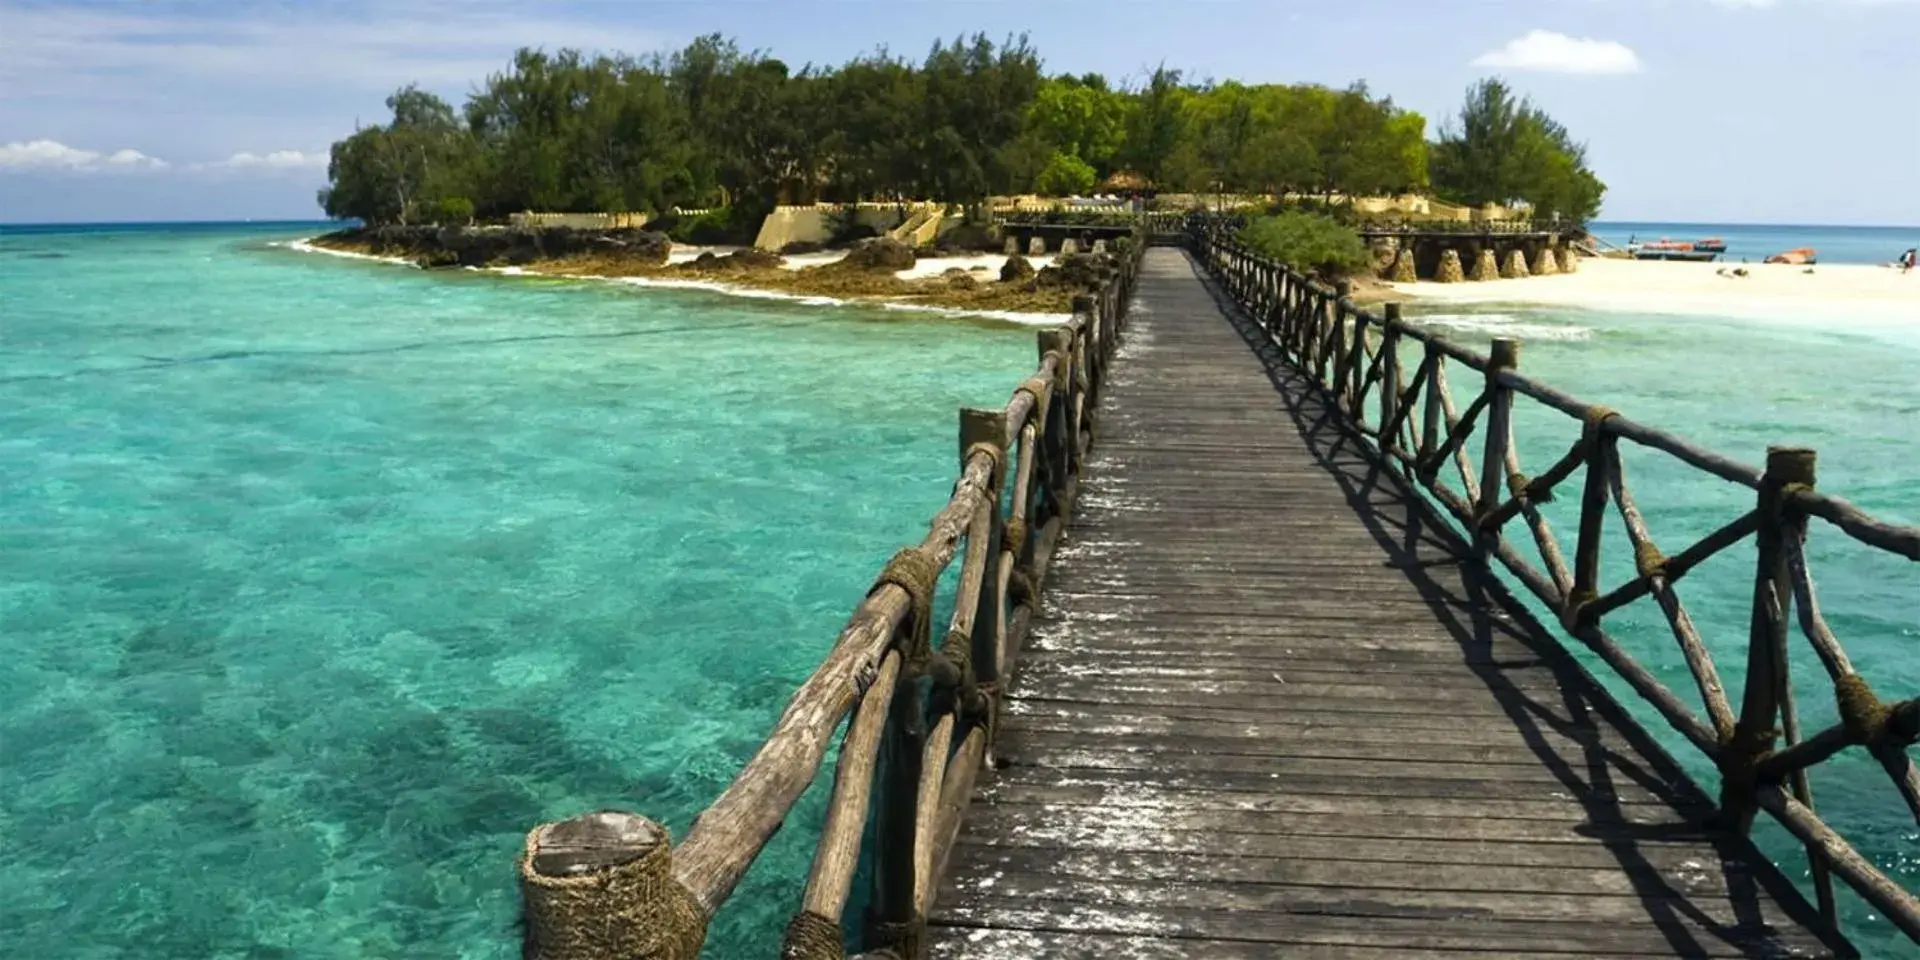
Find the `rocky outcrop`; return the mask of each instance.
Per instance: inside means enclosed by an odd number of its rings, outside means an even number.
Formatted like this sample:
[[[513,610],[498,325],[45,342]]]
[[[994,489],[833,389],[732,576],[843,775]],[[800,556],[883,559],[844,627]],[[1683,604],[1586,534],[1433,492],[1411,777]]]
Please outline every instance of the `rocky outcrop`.
[[[1096,290],[1117,270],[1117,265],[1110,256],[1087,254],[1073,254],[1058,257],[1053,264],[1035,274],[1034,283],[1037,288],[1064,288],[1082,290]]]
[[[1036,274],[1035,270],[1030,261],[1016,254],[1009,256],[1000,271],[1000,281],[1010,283],[1016,283],[1025,282],[1034,278]]]
[[[1536,253],[1530,268],[1533,275],[1538,276],[1547,276],[1559,273],[1558,265],[1553,249],[1549,246],[1542,246]]]
[[[903,242],[883,237],[866,240],[854,246],[839,264],[852,269],[894,272],[911,269],[917,262],[913,249]]]
[[[673,245],[665,234],[638,229],[593,230],[564,227],[536,227],[532,228],[400,226],[392,225],[362,231],[359,237],[375,255],[412,257],[424,267],[477,267],[519,265],[584,256],[615,257],[651,266],[665,265]]]
[[[1459,252],[1455,249],[1449,248],[1443,251],[1434,280],[1443,283],[1453,283],[1464,282],[1465,276]]]
[[[973,290],[979,286],[978,280],[970,274],[964,271],[954,273],[950,271],[944,278],[947,287],[956,290]]]
[[[1397,251],[1388,273],[1388,279],[1396,283],[1411,283],[1417,281],[1417,270],[1414,251],[1409,247],[1403,247]]]
[[[1495,252],[1491,247],[1484,247],[1477,253],[1474,266],[1470,275],[1471,280],[1477,282],[1485,282],[1499,279],[1500,275]]]
[[[1501,272],[1501,276],[1508,279],[1518,279],[1530,276],[1530,271],[1524,253],[1521,249],[1515,248],[1508,252]]]
[[[705,251],[694,260],[682,265],[682,269],[692,272],[705,273],[732,273],[779,268],[785,260],[781,255],[761,250],[749,248],[740,250],[723,256]]]

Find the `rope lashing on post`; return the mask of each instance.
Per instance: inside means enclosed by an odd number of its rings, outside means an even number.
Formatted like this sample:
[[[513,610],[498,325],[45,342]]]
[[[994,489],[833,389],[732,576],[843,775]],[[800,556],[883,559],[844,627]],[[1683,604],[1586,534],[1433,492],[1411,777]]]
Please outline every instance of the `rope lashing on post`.
[[[877,922],[872,925],[871,932],[876,942],[885,949],[902,958],[918,958],[922,956],[920,945],[924,937],[924,921],[917,923],[895,922]]]
[[[1528,489],[1529,478],[1522,472],[1516,470],[1508,472],[1507,483],[1509,493],[1516,498],[1525,496],[1530,499],[1531,495]]]
[[[838,923],[817,913],[803,910],[794,914],[784,932],[779,957],[783,960],[845,960],[844,935]]]
[[[1017,558],[1025,546],[1027,533],[1026,521],[1022,518],[1008,518],[1005,522],[1002,533],[1002,549],[1013,554]]]
[[[1722,809],[1727,808],[1729,799],[1738,798],[1743,801],[1753,796],[1758,784],[1756,768],[1759,762],[1773,752],[1773,745],[1780,732],[1776,727],[1750,729],[1737,725],[1726,739],[1718,764],[1722,777]]]
[[[1856,673],[1847,673],[1834,678],[1834,689],[1838,713],[1851,743],[1859,745],[1870,745],[1878,743],[1888,736],[1891,711],[1878,698],[1864,678]]]
[[[1047,416],[1051,382],[1043,377],[1035,376],[1021,383],[1014,391],[1016,395],[1024,393],[1033,398],[1033,411],[1028,421],[1033,424],[1037,435],[1044,433]],[[1060,358],[1058,352],[1048,355]]]
[[[696,960],[707,933],[707,915],[688,890],[673,878],[670,847],[662,841],[637,860],[579,875],[553,876],[537,872],[533,865],[537,852],[537,832],[530,834],[520,866],[529,942],[543,945],[542,957],[565,957],[583,960],[618,960],[630,956],[656,957],[662,960]]]
[[[976,456],[985,455],[991,458],[993,466],[990,471],[988,491],[992,494],[996,494],[1003,489],[1007,465],[1006,451],[1000,444],[982,441],[969,446],[962,461],[963,467]],[[989,509],[993,504],[990,494],[988,501]]]
[[[1007,601],[1010,608],[1022,605],[1034,606],[1035,591],[1031,580],[1025,571],[1015,568],[1010,573],[1007,594]]]
[[[890,583],[908,593],[912,605],[909,647],[904,651],[906,662],[916,665],[924,663],[931,651],[932,597],[942,568],[925,549],[917,546],[902,549],[889,560],[869,594]]]
[[[1582,417],[1584,430],[1590,435],[1597,433],[1603,423],[1607,420],[1619,416],[1618,412],[1602,405],[1592,405],[1587,408]]]
[[[1643,541],[1635,545],[1635,561],[1637,574],[1643,578],[1650,578],[1656,575],[1664,574],[1667,557],[1650,541]]]

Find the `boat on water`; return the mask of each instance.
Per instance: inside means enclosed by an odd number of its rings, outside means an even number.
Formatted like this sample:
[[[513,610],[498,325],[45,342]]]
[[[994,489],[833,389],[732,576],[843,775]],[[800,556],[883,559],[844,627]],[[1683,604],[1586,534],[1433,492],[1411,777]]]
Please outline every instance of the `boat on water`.
[[[1664,239],[1656,241],[1629,244],[1628,251],[1633,258],[1639,260],[1658,260],[1700,262],[1711,262],[1725,252],[1726,244],[1723,240],[1713,239],[1701,241],[1673,241]]]

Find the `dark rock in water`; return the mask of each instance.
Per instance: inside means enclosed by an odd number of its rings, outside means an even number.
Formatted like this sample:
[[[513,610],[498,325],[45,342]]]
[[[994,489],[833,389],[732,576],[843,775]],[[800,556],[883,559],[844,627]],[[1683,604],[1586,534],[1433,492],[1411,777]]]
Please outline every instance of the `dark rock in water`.
[[[585,255],[614,256],[656,266],[666,264],[672,243],[665,234],[637,229],[583,230],[561,227],[518,229],[491,227],[477,228],[391,225],[368,230],[362,236],[374,254],[412,256],[425,267],[518,265]]]
[[[816,253],[826,249],[826,245],[818,241],[795,241],[785,245],[780,249],[780,254],[788,256]]]
[[[739,272],[751,270],[778,268],[785,261],[781,255],[757,249],[744,249],[722,256],[709,251],[701,253],[697,258],[683,267],[694,272]]]
[[[978,287],[978,280],[966,271],[950,272],[946,276],[947,285],[950,289],[959,290],[972,290]]]
[[[1016,254],[1009,257],[1000,270],[1000,278],[1002,282],[1012,283],[1021,282],[1034,278],[1035,270],[1030,261]]]
[[[957,266],[948,268],[942,272],[942,276],[950,278],[956,276],[967,275],[968,272],[966,268]]]
[[[1074,254],[1060,257],[1053,264],[1036,275],[1037,285],[1043,288],[1066,288],[1091,291],[1099,288],[1117,271],[1117,265],[1110,256],[1102,254]]]
[[[896,271],[911,269],[917,261],[913,249],[904,243],[887,238],[875,238],[856,244],[841,262],[842,266],[856,269]]]

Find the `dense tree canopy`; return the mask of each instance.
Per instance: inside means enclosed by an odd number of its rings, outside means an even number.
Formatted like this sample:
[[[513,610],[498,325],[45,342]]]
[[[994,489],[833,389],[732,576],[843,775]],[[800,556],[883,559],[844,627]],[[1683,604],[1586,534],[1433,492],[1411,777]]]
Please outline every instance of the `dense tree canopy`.
[[[1597,214],[1606,186],[1585,166],[1585,145],[1575,142],[1566,129],[1524,98],[1517,98],[1502,80],[1492,78],[1471,86],[1454,124],[1443,130],[1432,151],[1433,185],[1444,194],[1468,204],[1526,202],[1541,214],[1584,220]]]
[[[1426,120],[1357,84],[1342,90],[1310,85],[1195,84],[1164,66],[1128,88],[1097,74],[1049,76],[1024,36],[998,44],[981,35],[935,44],[919,63],[880,50],[835,67],[794,67],[716,35],[700,38],[676,53],[637,58],[521,50],[504,71],[484,79],[460,110],[413,86],[387,100],[393,118],[335,143],[322,204],[328,214],[382,224],[497,219],[518,210],[663,212],[673,207],[729,207],[746,223],[776,203],[921,198],[973,205],[996,193],[1084,194],[1124,170],[1165,191],[1330,192],[1360,195],[1429,188],[1429,163],[1441,194],[1469,202],[1522,199],[1565,214],[1591,215],[1604,188],[1585,167],[1583,151],[1558,124],[1495,81],[1476,87],[1455,128],[1428,145]]]

